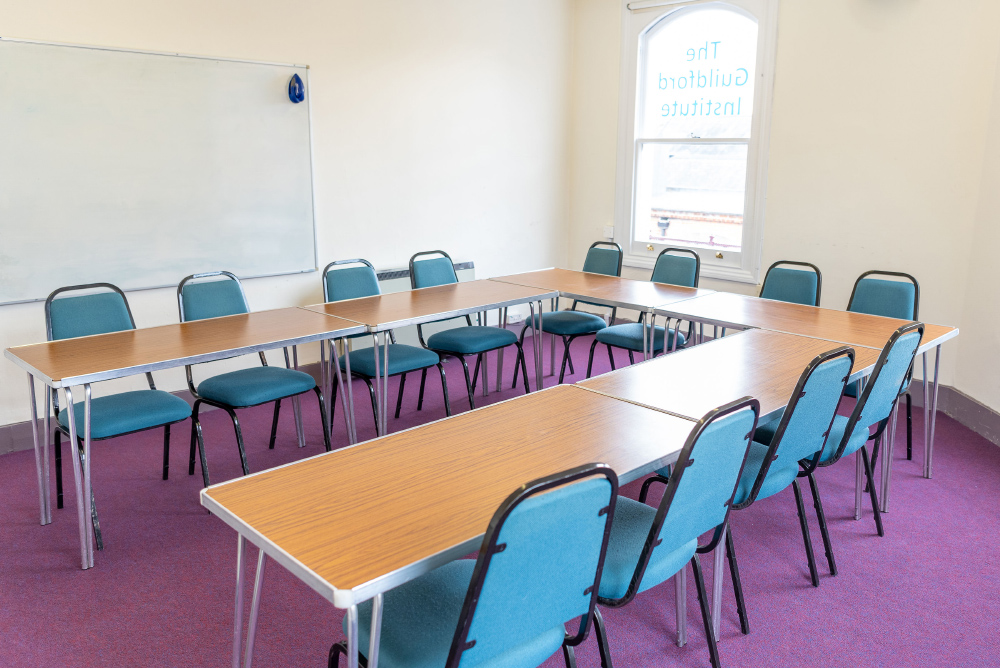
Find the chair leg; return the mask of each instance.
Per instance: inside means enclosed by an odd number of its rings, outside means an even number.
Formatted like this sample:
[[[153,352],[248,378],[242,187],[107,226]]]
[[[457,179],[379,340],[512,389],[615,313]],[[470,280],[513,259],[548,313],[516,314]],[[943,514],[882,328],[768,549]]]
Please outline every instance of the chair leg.
[[[661,482],[666,484],[667,480],[661,476],[655,475],[646,479],[643,483],[640,492],[639,500],[641,503],[645,503],[649,489],[653,483]]]
[[[226,407],[225,409],[230,416],[233,423],[236,435],[243,473],[245,475],[249,475],[249,470],[242,432],[236,413],[233,409]]]
[[[912,421],[912,398],[909,392],[905,393],[906,405],[906,425],[907,447],[907,460],[912,460],[913,456]]]
[[[713,668],[721,668],[721,664],[718,652],[716,638],[714,634],[712,622],[703,574],[699,559],[697,553],[691,558],[691,563],[695,578],[699,602],[703,619],[703,623],[710,654],[710,658]]]
[[[605,623],[598,607],[594,606],[594,622],[595,634],[598,646],[601,663],[602,668],[613,668],[613,664],[611,656],[606,627]]]
[[[563,650],[564,661],[567,668],[577,668],[577,665],[575,657],[575,652],[573,647],[569,645],[563,644],[562,648]]]
[[[197,399],[193,405],[191,418],[192,424],[189,459],[188,475],[194,475],[196,452],[196,426],[198,423],[198,418],[201,402]]]
[[[569,364],[571,373],[575,373],[572,368],[572,363],[570,359],[570,345],[574,338],[574,337],[563,337],[564,349],[558,384],[563,384],[567,364]]]
[[[523,354],[523,348],[524,336],[528,326],[527,320],[524,326],[523,326],[516,345],[517,345],[519,352],[515,360],[514,371],[511,389],[515,389],[518,378],[518,365],[521,364],[525,365],[525,376],[527,375],[526,368],[526,361]]]
[[[610,365],[612,371],[616,370],[612,346],[606,345],[607,349]]]
[[[379,428],[377,400],[374,388],[370,378],[364,378],[364,381],[369,391],[374,423],[377,437],[382,435]]]
[[[90,493],[91,499],[91,521],[94,533],[96,549],[100,551],[104,549],[102,534],[100,527],[98,513],[96,505],[96,501],[92,485],[91,489],[85,493]],[[83,447],[83,440],[80,438],[78,446],[78,455],[81,463],[81,467],[85,470],[86,462]]]
[[[586,377],[587,379],[591,378],[592,374],[593,363],[595,350],[597,345],[600,342],[595,338],[590,348],[588,359],[588,363]]]
[[[810,484],[810,489],[814,502],[814,506],[820,525],[821,532],[830,572],[832,576],[837,576],[837,569],[832,545],[817,482],[813,474],[811,472],[808,476]]]
[[[518,371],[520,366],[522,362],[522,356],[523,354],[520,341],[517,344],[518,349],[518,353],[515,359],[511,389],[515,389],[517,384],[518,376]]]
[[[634,354],[632,350],[628,350],[628,355],[631,366],[635,364]]]
[[[427,373],[427,368],[423,368],[421,376],[421,381],[419,390],[417,407],[417,411],[421,411],[423,402],[425,385],[426,381]]]
[[[525,394],[531,393],[523,348],[522,348],[520,343],[517,343],[518,353],[518,357],[521,361],[521,369],[523,377],[523,381],[525,390]],[[515,380],[516,382],[517,368],[515,364]]]
[[[870,497],[878,535],[881,537],[885,536],[876,490],[871,463],[869,459],[866,447],[862,445],[861,452],[868,484],[869,497]]]
[[[202,429],[199,421],[194,418],[193,425],[193,437],[196,436],[204,487],[208,487],[210,483],[208,467],[204,444]]]
[[[164,439],[163,460],[162,479],[166,481],[169,475],[169,462],[170,440],[170,424],[164,426]]]
[[[446,414],[447,418],[451,416],[450,402],[445,372],[441,363],[437,363],[437,367],[441,378],[443,395],[444,399]],[[426,367],[424,370],[424,374],[426,377]],[[422,381],[422,387],[423,385],[423,379]]]
[[[57,492],[57,509],[61,509],[64,507],[63,490],[62,465],[62,433],[57,427],[55,430],[55,440],[54,444],[55,457],[56,488]]]
[[[397,399],[397,403],[394,416],[395,419],[399,419],[401,407],[401,404],[404,392],[405,385],[406,373],[402,373],[400,380],[399,389]]]
[[[742,635],[748,635],[750,631],[749,622],[735,549],[732,527],[730,524],[729,529],[726,533],[726,555],[733,584]]]
[[[470,377],[468,366],[464,356],[460,355],[458,357],[463,367],[467,386],[468,396],[470,403],[470,409],[475,409],[474,396],[474,388],[472,379]]]
[[[325,401],[321,390],[317,387],[312,388],[316,394],[322,423],[323,423],[324,440],[325,452],[332,452],[332,442],[331,433],[327,419]]]
[[[476,358],[476,362],[472,376],[472,391],[475,392],[479,377],[480,367],[483,361],[483,353],[479,353]]]
[[[575,375],[575,370],[574,365],[572,359],[568,354],[569,346],[576,337],[569,337],[567,344],[566,342],[567,355],[567,359],[569,370],[571,375]]]
[[[269,445],[269,449],[274,449],[276,441],[276,436],[278,427],[281,403],[280,399],[275,402]]]
[[[804,542],[812,586],[819,587],[819,579],[818,572],[804,505],[801,491],[799,486],[797,480],[793,480],[792,484],[794,492],[797,510]]]

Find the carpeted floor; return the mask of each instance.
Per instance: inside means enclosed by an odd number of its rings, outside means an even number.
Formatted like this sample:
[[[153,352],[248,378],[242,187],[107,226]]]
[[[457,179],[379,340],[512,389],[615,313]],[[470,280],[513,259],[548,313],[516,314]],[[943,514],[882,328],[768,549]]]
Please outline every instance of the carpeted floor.
[[[943,415],[938,420],[934,480],[921,479],[922,415],[915,423],[917,461],[906,462],[901,428],[885,539],[876,537],[869,507],[862,522],[853,521],[853,460],[819,472],[840,572],[834,579],[821,568],[821,587],[813,589],[809,582],[791,489],[735,514],[732,522],[751,616],[752,634],[741,636],[728,580],[720,649],[725,666],[931,667],[1000,665],[1000,645],[993,630],[1000,616],[999,543],[1000,449]],[[50,526],[40,527],[33,455],[29,450],[0,458],[0,484],[5,491],[0,530],[4,567],[0,573],[0,666],[230,666],[236,534],[198,505],[201,477],[187,475],[187,429],[175,430],[169,482],[160,480],[162,432],[157,431],[94,444],[93,478],[107,549],[95,554],[95,569],[80,571],[75,509],[71,495]],[[274,563],[268,570],[255,655],[257,666],[322,666],[331,642],[341,639],[340,613]],[[681,650],[674,645],[674,588],[669,584],[647,591],[625,609],[605,611],[616,666],[708,666],[708,657],[693,587],[689,577],[689,644]],[[267,450],[271,410],[268,406],[242,412],[250,465],[254,472],[323,451],[316,402],[304,401],[308,447],[297,449],[291,410],[283,410],[276,450]],[[212,478],[216,482],[239,475],[239,463],[230,421],[221,410],[203,417]],[[438,377],[430,375],[423,412],[416,412],[417,376],[408,381],[401,418],[390,422],[393,431],[445,416]],[[468,410],[460,365],[450,360],[446,365],[454,411]],[[356,385],[360,438],[374,436],[366,389]],[[476,399],[480,405],[520,395],[509,389],[514,354],[505,355],[505,391]],[[577,374],[566,378],[569,383],[584,377],[589,339],[574,343]],[[599,666],[593,635],[577,653],[580,667]],[[335,448],[347,444],[339,407],[334,433]],[[824,567],[818,529],[810,507],[812,534]],[[600,347],[595,372],[607,371],[607,356]],[[638,482],[623,490],[635,497]],[[246,597],[251,597],[252,567]],[[558,656],[546,665],[562,665]],[[389,393],[395,402],[395,379]]]

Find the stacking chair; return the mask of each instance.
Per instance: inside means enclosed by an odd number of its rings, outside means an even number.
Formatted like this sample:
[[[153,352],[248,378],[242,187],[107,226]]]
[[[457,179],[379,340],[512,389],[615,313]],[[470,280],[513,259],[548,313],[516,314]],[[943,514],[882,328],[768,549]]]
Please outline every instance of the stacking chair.
[[[450,356],[459,359],[464,369],[470,407],[475,409],[474,394],[480,366],[483,365],[483,383],[486,384],[484,354],[514,344],[518,350],[518,361],[523,359],[522,343],[514,333],[504,327],[474,326],[468,314],[465,325],[434,333],[425,341],[421,325],[417,326],[418,337],[422,346],[442,356]],[[458,280],[451,257],[445,251],[425,251],[413,255],[409,262],[411,288],[416,289],[456,283]],[[470,375],[465,355],[475,355],[477,359],[474,374]],[[529,392],[526,364],[523,368],[525,393]],[[426,256],[437,256],[430,259],[418,259]],[[515,363],[515,376],[518,370]]]
[[[329,302],[372,296],[381,294],[377,274],[372,264],[366,260],[358,258],[331,262],[323,271],[324,301]],[[391,342],[388,346],[388,376],[401,376],[394,418],[399,418],[407,373],[421,370],[420,396],[418,402],[418,410],[422,409],[423,393],[428,369],[436,366],[440,374],[447,416],[451,415],[445,372],[437,353],[425,348],[396,343],[394,332],[390,330],[388,334]],[[350,355],[351,376],[363,379],[369,389],[376,430],[379,436],[377,397],[371,380],[376,377],[376,367],[373,350],[362,349],[348,352],[338,358],[341,370],[346,369],[345,355]],[[337,385],[333,384],[330,413],[331,424],[335,413]],[[383,360],[383,346],[379,346],[376,353]],[[360,334],[350,338],[370,337],[370,334]],[[331,363],[334,358],[334,349],[331,342]],[[386,370],[379,369],[384,375]]]
[[[745,398],[711,411],[696,424],[680,453],[658,508],[626,498],[619,498],[615,511],[607,558],[601,578],[598,601],[600,605],[617,608],[626,605],[639,593],[660,584],[681,571],[689,561],[694,573],[712,667],[719,668],[720,664],[701,567],[698,555],[713,551],[721,541],[747,456],[760,409],[758,400]],[[603,668],[613,668],[605,626],[599,612],[595,610],[595,626]],[[697,538],[710,531],[714,532],[708,543],[699,547]]]
[[[686,287],[697,287],[700,279],[700,257],[694,250],[675,248],[665,248],[658,256],[654,266],[650,281]],[[642,313],[639,322],[608,326],[598,331],[590,349],[587,372],[587,378],[591,377],[594,354],[597,344],[602,342],[607,347],[611,370],[615,369],[614,358],[612,348],[621,348],[627,350],[630,362],[634,364],[634,352],[643,352],[643,326],[649,331]],[[667,330],[663,327],[654,327],[653,355],[675,347],[673,338],[677,338],[676,348],[684,346],[689,337],[673,329]]]
[[[793,261],[778,261],[771,265],[766,273],[759,297],[761,298],[813,306],[820,306],[822,275],[818,267],[812,263]],[[785,265],[806,267],[808,269],[792,269]]]
[[[864,273],[856,280],[847,309],[849,311],[895,318],[905,320],[917,320],[919,308],[919,284],[913,276],[907,273],[872,270]],[[912,459],[912,398],[908,390],[913,371],[912,366],[903,387],[903,395],[906,401],[907,459]],[[844,394],[853,397],[858,397],[858,388],[856,383],[851,383]],[[872,276],[887,276],[898,277],[903,280],[868,278]]]
[[[575,373],[570,353],[570,345],[577,337],[594,334],[607,327],[608,323],[600,316],[590,313],[576,310],[580,301],[574,300],[569,310],[557,311],[542,315],[542,331],[551,335],[561,337],[564,348],[558,384],[563,382],[567,365],[571,373]],[[623,259],[623,251],[618,243],[598,241],[592,244],[587,253],[582,271],[620,277]],[[537,326],[538,313],[532,321],[527,321],[522,329],[519,339],[522,343],[526,332],[529,326]],[[610,322],[614,323],[617,309],[612,307]],[[518,361],[526,366],[525,360],[521,356]],[[517,375],[515,366],[514,385],[516,385]],[[602,306],[583,301],[583,303],[595,306]]]
[[[500,506],[490,522],[476,560],[462,559],[445,565],[385,593],[378,655],[380,664],[390,668],[485,666],[512,668],[535,668],[562,648],[566,666],[576,668],[574,650],[588,635],[607,547],[617,495],[617,479],[613,471],[601,465],[591,464],[526,484],[509,496]],[[370,600],[358,606],[358,645],[364,653],[370,643],[372,604]],[[345,642],[331,647],[328,667],[339,668],[341,656],[348,655]],[[567,633],[565,625],[572,622],[575,633]]]
[[[210,377],[195,385],[191,365],[185,365],[185,371],[189,390],[194,397],[192,438],[188,474],[194,475],[196,434],[204,485],[209,486],[209,475],[198,415],[203,403],[223,409],[229,414],[234,426],[243,473],[248,476],[249,472],[242,431],[235,409],[251,407],[273,402],[275,406],[269,445],[272,450],[275,444],[281,400],[298,396],[311,391],[315,393],[318,401],[323,428],[325,449],[331,451],[330,435],[323,394],[311,375],[294,369],[269,366],[264,353],[259,352],[261,366],[242,369]],[[184,322],[249,313],[249,307],[239,279],[232,272],[216,271],[188,276],[181,281],[177,289],[177,295],[180,321]],[[301,437],[301,415],[296,412],[296,425]],[[284,349],[286,366],[289,366],[288,350]]]
[[[150,390],[130,391],[91,399],[91,440],[103,440],[160,427],[164,428],[162,478],[167,481],[169,469],[170,425],[192,417],[191,407],[182,399],[170,393],[157,390],[151,373],[145,373]],[[108,282],[59,288],[50,294],[44,304],[47,338],[51,341],[136,329],[135,324],[124,292]],[[63,433],[70,438],[68,411],[59,409],[57,392],[52,392],[52,405],[58,420],[54,435],[57,497],[57,508],[63,508],[62,453],[61,441]],[[80,460],[84,462],[84,437],[85,403],[81,401],[74,403],[74,426],[77,437],[77,449]],[[103,548],[103,542],[92,488],[83,492],[92,495],[92,520],[98,550]],[[87,291],[88,294],[59,297],[65,293]]]

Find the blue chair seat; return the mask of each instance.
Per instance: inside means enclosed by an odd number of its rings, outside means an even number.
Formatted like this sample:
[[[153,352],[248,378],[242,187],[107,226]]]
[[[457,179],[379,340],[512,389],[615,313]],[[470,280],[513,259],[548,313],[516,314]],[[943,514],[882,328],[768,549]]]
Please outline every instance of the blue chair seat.
[[[432,351],[425,348],[401,344],[390,344],[388,348],[388,358],[389,376],[408,372],[436,365],[440,360],[439,356]],[[350,352],[351,372],[374,378],[376,374],[374,355],[371,347]],[[384,361],[383,352],[384,346],[379,346],[379,365]],[[341,369],[345,369],[345,356],[340,356],[340,363]]]
[[[436,333],[430,336],[426,342],[429,349],[466,355],[476,354],[515,344],[519,337],[512,331],[497,327],[477,326],[462,326]]]
[[[576,336],[594,333],[607,327],[607,324],[603,318],[597,315],[581,311],[564,310],[543,314],[542,323],[542,328],[544,332],[560,336]],[[537,326],[537,313],[532,320],[532,326]]]
[[[101,439],[151,428],[183,420],[191,416],[191,407],[186,401],[170,393],[157,390],[139,390],[91,399],[91,438]],[[81,401],[74,404],[75,424],[78,436],[83,437],[85,403]],[[63,428],[68,428],[68,420],[67,409],[62,409],[58,416],[58,422]]]
[[[380,638],[379,665],[385,668],[440,668],[446,662],[475,566],[475,560],[458,560],[445,565],[420,577],[387,592],[384,597],[383,618]],[[541,634],[530,641],[516,646],[494,659],[476,664],[477,668],[508,668],[540,665],[560,648],[565,637],[565,628],[560,625]],[[368,601],[359,605],[359,647],[365,652],[369,646],[372,602]],[[343,629],[347,632],[346,616]]]
[[[786,457],[781,457],[779,447],[779,457],[771,464],[766,477],[758,494],[758,499],[763,499],[773,495],[787,488],[795,479],[799,471],[798,461],[791,461]],[[755,442],[750,445],[747,459],[733,503],[737,505],[744,503],[749,497],[756,478],[763,464],[768,451],[768,446]],[[778,426],[776,421],[773,426]]]
[[[646,540],[658,509],[620,495],[617,500],[608,549],[598,594],[603,598],[618,599],[625,595],[635,571]],[[694,554],[697,547],[696,538],[669,552],[661,546],[654,549],[638,591],[644,591],[670,578],[684,567]]]
[[[315,387],[315,380],[307,373],[282,367],[268,366],[259,366],[222,374],[206,379],[197,388],[198,394],[207,400],[233,407],[253,406],[310,391]]]
[[[636,351],[643,351],[643,325],[639,323],[629,323],[607,327],[597,332],[596,337],[599,342],[616,347]],[[665,335],[664,328],[656,326],[654,337],[654,353],[664,350],[664,339]],[[668,346],[672,348],[675,333],[678,337],[678,347],[682,346],[687,342],[683,333],[677,333],[672,328],[667,336]]]

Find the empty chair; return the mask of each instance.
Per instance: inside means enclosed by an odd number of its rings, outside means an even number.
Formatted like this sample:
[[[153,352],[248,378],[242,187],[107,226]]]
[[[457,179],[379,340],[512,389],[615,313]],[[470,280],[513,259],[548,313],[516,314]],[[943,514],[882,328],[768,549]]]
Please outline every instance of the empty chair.
[[[542,316],[542,331],[562,339],[564,349],[558,383],[563,382],[568,363],[571,373],[575,373],[570,354],[570,344],[579,336],[594,334],[608,326],[603,317],[594,314],[576,310],[580,301],[574,300],[570,309],[548,313]],[[620,277],[624,251],[618,243],[598,241],[590,245],[582,271]],[[529,326],[536,327],[539,315],[535,314],[534,320],[526,322],[520,334],[521,343]],[[616,309],[611,310],[611,323],[615,321]],[[518,361],[526,367],[526,362],[521,356]],[[516,385],[517,374],[515,365],[514,385]]]
[[[818,267],[812,263],[792,261],[778,261],[771,265],[766,273],[759,297],[761,298],[813,306],[820,306],[822,275]],[[808,269],[793,269],[788,266],[800,266]]]
[[[919,285],[916,279],[908,273],[873,270],[863,273],[855,282],[847,308],[848,311],[895,318],[905,320],[917,320],[919,316]],[[912,399],[908,390],[913,370],[911,366],[903,389],[903,395],[906,401],[907,459],[912,459]],[[857,383],[851,383],[844,394],[857,398]],[[875,276],[897,277],[897,280],[881,278]]]
[[[665,248],[657,257],[650,280],[654,282],[696,288],[700,279],[700,257],[694,250],[675,248]],[[645,313],[642,313],[639,322],[608,326],[599,330],[591,347],[588,360],[587,377],[591,376],[595,349],[598,343],[606,344],[611,368],[615,369],[614,358],[612,348],[621,348],[628,351],[630,362],[634,363],[634,353],[643,351],[644,326],[648,337],[649,328],[645,321]],[[674,329],[667,330],[663,327],[655,326],[653,334],[653,356],[667,349],[684,346],[688,337]]]
[[[660,584],[681,571],[690,562],[694,573],[703,622],[713,667],[718,668],[720,664],[700,562],[697,555],[715,550],[721,540],[744,466],[759,412],[759,404],[756,399],[744,398],[714,410],[697,422],[678,456],[658,509],[624,497],[619,498],[614,516],[606,563],[601,578],[598,602],[602,606],[623,607],[639,593]],[[595,624],[603,668],[611,668],[612,662],[606,629],[599,612],[595,611]],[[712,537],[706,545],[698,546],[698,538],[711,530]]]
[[[464,316],[466,324],[433,334],[425,340],[421,326],[417,325],[418,337],[424,347],[441,355],[456,357],[463,366],[471,409],[475,409],[474,393],[480,367],[484,367],[483,382],[486,384],[484,358],[485,353],[512,345],[518,346],[518,359],[523,359],[523,350],[517,335],[503,327],[473,326],[470,316]],[[415,254],[410,258],[409,265],[411,288],[416,289],[456,283],[458,280],[451,257],[443,251],[427,251]],[[471,378],[465,356],[474,354],[477,358],[475,370]],[[524,367],[525,393],[529,391],[526,367]],[[515,363],[515,375],[518,368]]]
[[[201,428],[197,420],[200,407],[205,404],[221,408],[228,413],[233,423],[244,475],[250,474],[242,432],[235,409],[275,402],[269,448],[274,448],[281,402],[284,398],[293,398],[311,391],[315,393],[318,401],[323,429],[325,450],[331,451],[330,434],[322,392],[310,375],[294,369],[269,366],[264,353],[259,352],[261,365],[212,376],[195,385],[191,364],[185,366],[189,390],[195,398],[189,469],[189,475],[193,475],[195,462],[195,437]],[[230,272],[218,271],[187,276],[177,287],[177,295],[180,321],[185,322],[249,313],[249,307],[239,279]],[[203,443],[199,437],[198,446],[204,485],[209,486],[209,475]],[[296,411],[296,425],[301,444],[302,434],[301,415]],[[285,357],[287,367],[289,362],[286,348]]]
[[[617,495],[617,479],[613,471],[601,465],[592,464],[526,484],[509,496],[498,508],[487,528],[477,559],[455,560],[384,594],[378,663],[386,668],[482,666],[513,668],[535,668],[562,648],[566,666],[575,668],[574,648],[587,637],[593,613]],[[372,602],[358,605],[358,645],[365,653],[370,643]],[[332,646],[328,666],[336,668],[347,651],[345,642]],[[349,616],[345,616],[344,631],[349,634]],[[573,632],[567,633],[565,626],[573,621]]]
[[[438,354],[425,348],[396,343],[394,331],[389,330],[388,373],[383,369],[378,369],[384,375],[401,377],[394,417],[399,418],[407,373],[421,370],[420,394],[417,409],[422,409],[423,393],[428,369],[436,366],[440,375],[445,404],[446,415],[451,416],[445,372]],[[331,262],[323,271],[324,298],[326,303],[381,294],[377,275],[372,264],[365,259],[350,259]],[[349,355],[351,375],[362,379],[369,389],[376,430],[379,435],[378,402],[372,382],[376,375],[376,363],[372,349],[359,349],[338,357],[341,370],[347,369],[345,356]],[[331,424],[336,406],[337,385],[333,385],[330,414]],[[382,345],[374,351],[382,360],[385,352]],[[370,334],[361,334],[351,338],[370,337]],[[330,360],[334,359],[332,341]]]
[[[124,292],[108,282],[58,288],[48,296],[44,305],[47,339],[52,341],[135,329],[135,323]],[[125,392],[91,399],[91,440],[102,440],[159,427],[164,427],[162,478],[168,480],[169,465],[170,425],[191,417],[191,407],[182,399],[170,393],[157,390],[151,373],[145,373],[149,389]],[[55,449],[57,508],[63,508],[61,440],[63,434],[70,438],[68,409],[59,409],[58,392],[53,391],[52,402],[57,421],[55,432]],[[84,462],[85,401],[76,401],[73,425],[77,440],[77,456]],[[104,549],[93,490],[83,490],[92,497],[92,520],[98,549]],[[63,296],[72,292],[88,292],[72,296]]]

